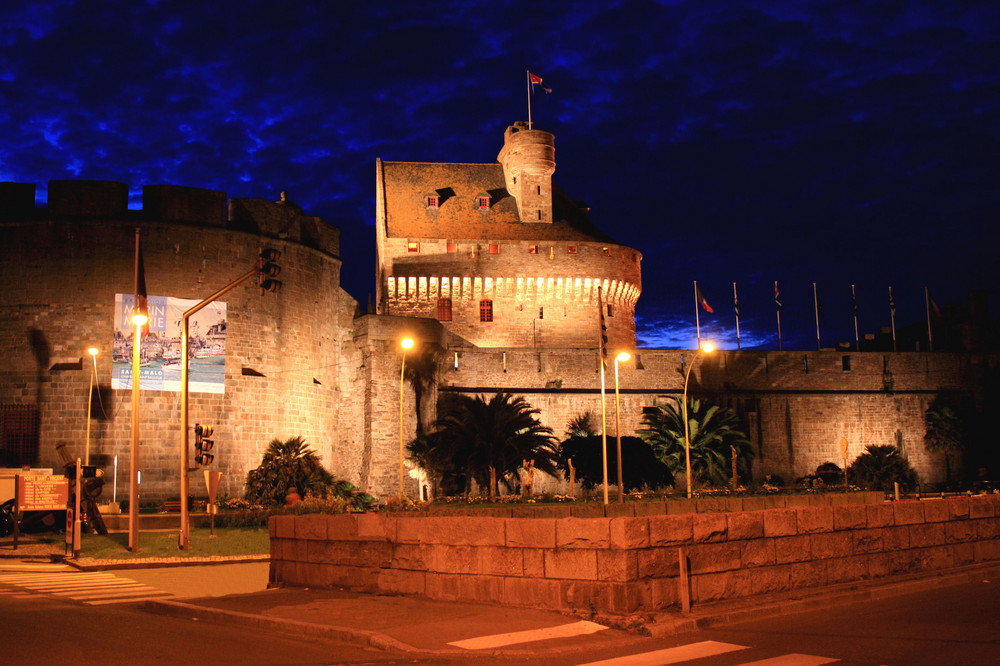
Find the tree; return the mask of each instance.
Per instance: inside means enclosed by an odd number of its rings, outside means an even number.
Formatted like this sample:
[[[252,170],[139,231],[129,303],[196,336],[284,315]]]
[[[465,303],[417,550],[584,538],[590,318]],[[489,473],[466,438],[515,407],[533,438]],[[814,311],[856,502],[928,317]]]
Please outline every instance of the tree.
[[[442,454],[480,486],[489,488],[491,497],[496,495],[500,481],[511,487],[510,477],[515,474],[524,460],[534,460],[535,469],[554,475],[556,454],[551,429],[541,424],[537,417],[540,410],[534,408],[522,397],[515,397],[511,394],[499,392],[488,400],[483,396],[471,397],[458,394],[440,402],[435,445],[440,449],[435,460],[441,460]]]
[[[658,488],[674,485],[671,471],[656,455],[650,445],[638,437],[624,435],[621,439],[622,447],[622,473],[625,480],[625,490],[641,489],[645,487]],[[602,440],[600,435],[571,437],[563,442],[560,448],[559,470],[569,479],[569,468],[568,461],[572,459],[577,477],[584,488],[590,489],[603,483]],[[614,438],[608,438],[607,459],[609,484],[618,484],[617,473],[617,452]]]
[[[437,379],[437,368],[441,353],[438,347],[422,343],[415,353],[407,355],[403,370],[404,377],[410,384],[414,392],[416,415],[416,434],[419,438],[425,431],[423,417],[423,409],[424,397],[434,389]]]
[[[966,439],[965,424],[960,411],[958,398],[940,395],[928,409],[925,415],[927,426],[925,437],[925,446],[928,451],[943,453],[946,467],[946,481],[951,481],[951,455],[960,455],[966,450]]]
[[[594,426],[594,419],[592,413],[588,411],[580,414],[575,417],[567,424],[566,438],[587,437],[598,434],[598,430]]]
[[[688,415],[691,467],[691,476],[702,482],[714,485],[724,485],[730,476],[732,456],[736,452],[739,476],[747,480],[750,476],[753,453],[749,440],[743,431],[737,417],[732,410],[688,397]],[[684,421],[679,399],[659,404],[642,418],[644,426],[638,433],[652,448],[674,475],[682,473],[686,470]]]
[[[301,436],[297,436],[283,442],[276,438],[270,442],[259,467],[250,471],[247,477],[245,498],[250,502],[267,506],[282,504],[291,488],[295,488],[302,496],[324,496],[332,493],[341,496],[348,494],[354,489],[345,482],[339,482],[323,467],[317,454],[308,447]]]
[[[918,475],[907,460],[901,455],[899,450],[893,445],[868,445],[864,453],[858,456],[848,467],[848,477],[851,482],[865,489],[881,490],[887,492],[894,488],[894,483],[898,482],[903,490],[909,490],[915,488],[918,482]]]

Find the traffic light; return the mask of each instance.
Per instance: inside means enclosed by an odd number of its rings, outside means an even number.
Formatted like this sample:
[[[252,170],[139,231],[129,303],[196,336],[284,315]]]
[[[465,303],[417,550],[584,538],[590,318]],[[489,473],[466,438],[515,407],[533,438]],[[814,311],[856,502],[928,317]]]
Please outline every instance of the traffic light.
[[[260,250],[258,260],[258,274],[260,293],[262,295],[266,292],[278,292],[282,284],[280,280],[274,279],[281,273],[281,268],[276,262],[281,256],[281,252],[271,248],[265,248]]]
[[[104,476],[104,471],[102,468],[95,465],[80,465],[81,474],[81,478],[89,479],[90,478],[99,478]],[[76,467],[75,463],[70,463],[65,466],[64,471],[65,478],[75,478],[76,474]]]
[[[214,431],[213,426],[204,426],[200,424],[196,424],[194,428],[195,436],[195,446],[197,453],[195,457],[196,464],[201,465],[207,465],[212,463],[214,459],[214,455],[210,452],[214,446],[214,441],[211,437]]]

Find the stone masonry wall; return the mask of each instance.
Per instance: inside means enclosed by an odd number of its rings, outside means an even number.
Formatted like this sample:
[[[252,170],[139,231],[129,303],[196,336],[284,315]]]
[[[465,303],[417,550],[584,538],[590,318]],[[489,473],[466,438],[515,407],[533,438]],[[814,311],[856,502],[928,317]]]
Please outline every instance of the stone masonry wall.
[[[271,582],[312,587],[340,587],[374,593],[416,595],[438,599],[493,603],[514,606],[624,614],[669,608],[679,604],[679,549],[685,549],[690,569],[691,602],[695,603],[904,574],[1000,560],[1000,495],[915,501],[774,508],[754,508],[720,513],[664,513],[664,504],[632,505],[634,513],[659,510],[658,514],[595,518],[555,517],[410,516],[381,514],[277,516],[271,518]],[[570,514],[570,507],[556,507],[553,516]]]

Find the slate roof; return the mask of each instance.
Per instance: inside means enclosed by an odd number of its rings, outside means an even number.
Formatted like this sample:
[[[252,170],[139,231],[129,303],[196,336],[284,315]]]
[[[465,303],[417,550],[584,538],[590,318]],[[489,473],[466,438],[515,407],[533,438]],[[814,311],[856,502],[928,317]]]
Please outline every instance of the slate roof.
[[[516,201],[507,191],[502,167],[500,163],[484,164],[398,162],[382,161],[387,231],[387,237],[487,240],[589,241],[620,244],[594,227],[585,211],[553,184],[553,223],[525,223],[520,221]],[[484,194],[490,196],[491,204],[487,214],[479,209],[477,197]],[[426,207],[425,196],[435,193],[439,198],[439,208],[433,209]]]

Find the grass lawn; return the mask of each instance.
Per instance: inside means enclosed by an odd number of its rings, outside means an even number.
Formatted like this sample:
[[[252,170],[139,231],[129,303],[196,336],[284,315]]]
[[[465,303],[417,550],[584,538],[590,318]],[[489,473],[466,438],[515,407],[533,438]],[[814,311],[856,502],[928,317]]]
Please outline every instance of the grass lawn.
[[[85,558],[125,560],[147,558],[227,556],[269,554],[268,528],[215,528],[215,538],[210,538],[210,529],[197,527],[190,530],[190,550],[181,550],[178,546],[178,531],[139,532],[138,539],[139,550],[135,554],[127,550],[128,532],[103,535],[84,534],[82,538],[81,557]]]

